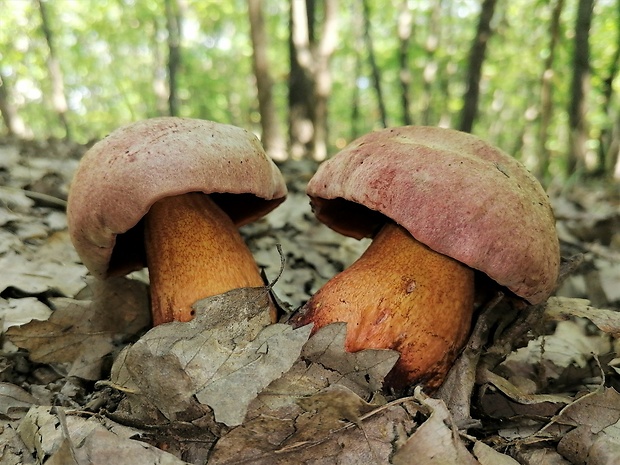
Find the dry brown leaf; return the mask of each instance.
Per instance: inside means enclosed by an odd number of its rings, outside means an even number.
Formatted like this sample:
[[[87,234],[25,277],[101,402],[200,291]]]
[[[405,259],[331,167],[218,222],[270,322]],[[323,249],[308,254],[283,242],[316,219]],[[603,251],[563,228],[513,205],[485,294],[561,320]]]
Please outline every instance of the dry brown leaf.
[[[551,297],[546,304],[545,313],[548,318],[559,320],[571,317],[578,317],[588,319],[604,332],[615,337],[620,337],[620,312],[616,311],[596,308],[591,306],[589,300],[585,299],[558,297]]]
[[[519,465],[519,462],[508,456],[499,452],[485,444],[479,441],[476,441],[473,448],[473,453],[480,463],[482,465]]]
[[[269,383],[278,378],[293,365],[309,335],[310,327],[294,330],[291,326],[282,324],[269,325],[270,321],[267,292],[265,288],[238,289],[200,301],[195,319],[186,323],[174,322],[153,328],[134,345],[126,349],[112,367],[112,382],[134,391],[129,397],[134,404],[147,403],[156,408],[169,420],[175,420],[178,414],[187,410],[195,400],[212,408],[217,421],[232,426],[240,424],[245,417],[249,404]]]
[[[393,465],[481,465],[479,461],[474,458],[466,448],[453,424],[451,417],[443,401],[425,397],[418,392],[416,396],[420,402],[431,410],[431,415],[395,454],[392,461]]]
[[[146,286],[142,283],[125,278],[115,278],[104,281],[92,281],[93,300],[77,300],[65,298],[50,299],[56,308],[47,321],[33,321],[25,325],[9,328],[6,335],[16,346],[29,350],[32,361],[47,363],[68,362],[72,364],[68,375],[95,380],[100,378],[102,358],[113,351],[119,343],[148,326],[150,319]]]
[[[34,405],[38,404],[37,399],[29,393],[20,387],[10,383],[0,382],[0,415],[15,419],[16,418],[21,418],[24,412]]]
[[[145,465],[157,464],[166,465],[182,465],[186,463],[165,452],[141,442],[129,439],[130,436],[138,435],[139,431],[116,425],[108,420],[104,422],[93,417],[88,419],[77,416],[66,415],[63,410],[56,408],[55,412],[49,407],[35,407],[30,410],[17,430],[31,455],[40,463],[52,465],[85,465],[90,464]],[[120,434],[111,433],[112,428]]]
[[[519,349],[507,356],[500,366],[507,379],[522,378],[533,380],[545,385],[552,380],[556,380],[562,377],[573,376],[578,387],[583,379],[600,375],[600,370],[594,356],[604,355],[612,350],[609,336],[600,333],[590,334],[586,331],[584,321],[576,321],[568,320],[557,323],[553,334],[541,336],[529,342],[527,346]]]
[[[361,417],[358,424],[337,419],[339,408],[335,406],[321,419],[321,412],[303,414],[295,419],[289,418],[277,418],[270,416],[259,416],[232,430],[217,443],[209,460],[208,464],[221,465],[245,464],[264,465],[313,464],[317,463],[351,465],[361,464],[374,465],[388,464],[395,446],[405,442],[415,425],[405,401],[377,409]],[[330,394],[326,393],[320,404],[325,405],[339,400],[343,391],[332,391],[337,394],[330,401]]]
[[[321,365],[330,370],[340,373],[342,378],[339,382],[346,385],[356,392],[361,388],[362,394],[381,390],[384,378],[397,361],[399,356],[398,352],[390,350],[365,350],[354,353],[346,352],[344,346],[346,335],[346,323],[335,323],[324,327],[313,336],[304,347],[302,353],[302,358]]]
[[[34,295],[54,290],[65,296],[74,297],[84,286],[84,278],[87,272],[86,268],[79,264],[79,258],[70,241],[67,230],[54,232],[45,240],[44,244],[36,248],[28,248],[18,253],[10,251],[0,257],[0,292],[9,287],[16,288],[27,294]]]

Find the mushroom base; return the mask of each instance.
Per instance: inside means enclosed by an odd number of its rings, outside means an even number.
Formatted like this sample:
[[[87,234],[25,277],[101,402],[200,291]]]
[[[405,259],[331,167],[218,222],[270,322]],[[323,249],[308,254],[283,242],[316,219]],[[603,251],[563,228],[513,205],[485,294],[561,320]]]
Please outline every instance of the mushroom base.
[[[199,299],[219,294],[238,288],[264,286],[263,280],[253,257],[232,221],[206,194],[193,192],[159,200],[151,208],[145,218],[145,246],[150,279],[153,325],[174,321],[190,321],[195,313],[191,307]]]
[[[394,349],[402,355],[385,380],[385,385],[398,389],[420,382],[430,389],[438,387],[467,339],[474,309],[475,287],[473,270],[453,259],[433,251],[413,238],[403,227],[389,222],[380,231],[364,254],[352,265],[326,283],[304,306],[293,322],[297,327],[314,322],[313,332],[330,323],[347,322],[346,350],[352,352],[364,349]]]

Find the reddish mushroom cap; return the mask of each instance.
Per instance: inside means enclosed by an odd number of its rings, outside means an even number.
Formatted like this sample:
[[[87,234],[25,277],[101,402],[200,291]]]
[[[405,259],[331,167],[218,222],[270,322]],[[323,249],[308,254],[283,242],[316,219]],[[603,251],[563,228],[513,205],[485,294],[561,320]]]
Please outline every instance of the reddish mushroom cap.
[[[307,188],[314,211],[319,220],[340,233],[358,238],[372,236],[387,217],[406,228],[414,238],[436,251],[485,273],[496,282],[533,304],[542,302],[554,291],[559,271],[560,255],[554,217],[547,195],[537,180],[514,158],[471,134],[443,128],[406,126],[373,132],[358,139],[320,166]]]
[[[212,194],[214,199],[229,215],[238,226],[251,222],[272,210],[285,199],[287,192],[286,185],[276,165],[267,156],[257,138],[246,130],[233,126],[203,120],[171,117],[163,117],[146,120],[120,128],[93,146],[83,157],[73,179],[69,195],[67,210],[70,237],[79,255],[92,274],[101,278],[129,272],[144,267],[144,250],[140,221],[155,202],[165,197],[196,191]]]

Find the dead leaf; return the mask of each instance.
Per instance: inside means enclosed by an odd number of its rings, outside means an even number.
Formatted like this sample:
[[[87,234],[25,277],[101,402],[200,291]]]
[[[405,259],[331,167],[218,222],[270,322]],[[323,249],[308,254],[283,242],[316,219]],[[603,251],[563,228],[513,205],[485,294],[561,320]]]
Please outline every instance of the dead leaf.
[[[64,296],[73,297],[84,287],[84,278],[87,272],[86,268],[79,263],[79,258],[70,241],[67,230],[62,230],[54,233],[45,239],[44,243],[38,247],[29,247],[18,253],[10,251],[0,257],[0,293],[10,286],[30,295],[41,294],[50,290],[54,290]]]
[[[68,375],[94,380],[99,379],[102,357],[110,353],[124,340],[138,332],[149,324],[148,301],[146,286],[142,283],[125,278],[115,278],[104,281],[92,281],[91,285],[94,295],[93,300],[77,300],[65,298],[50,299],[56,308],[47,321],[33,321],[25,325],[9,328],[6,335],[16,346],[29,350],[32,361],[47,363],[68,362],[72,364]]]
[[[591,306],[589,300],[583,299],[560,297],[551,297],[546,304],[545,315],[552,319],[560,320],[572,317],[578,317],[588,319],[604,332],[611,335],[616,338],[620,337],[620,313],[616,311],[596,308]]]
[[[605,457],[613,457],[617,458],[620,451],[620,394],[613,389],[609,388],[601,392],[590,394],[579,399],[564,410],[556,422],[567,423],[576,427],[562,437],[558,445],[558,451],[573,463],[581,463],[594,465],[612,463]]]
[[[365,350],[354,353],[347,352],[343,349],[346,336],[346,323],[334,323],[324,327],[313,336],[304,347],[301,356],[308,360],[321,365],[330,370],[338,372],[342,375],[341,384],[345,384],[355,391],[361,388],[365,392],[373,392],[381,389],[385,377],[397,361],[399,356],[398,352],[390,350]]]
[[[415,396],[422,404],[430,409],[431,415],[393,456],[392,464],[397,465],[482,465],[469,452],[460,438],[458,432],[454,426],[450,415],[443,401],[426,397],[419,393]]]
[[[134,402],[145,401],[154,406],[169,420],[174,420],[178,413],[186,411],[194,398],[213,409],[217,421],[232,426],[240,424],[245,417],[250,402],[270,383],[293,365],[309,335],[310,328],[294,330],[291,326],[282,324],[270,325],[267,291],[264,287],[235,290],[200,301],[196,318],[186,323],[172,322],[152,329],[115,362],[112,372],[112,381],[136,392],[130,396]]]
[[[22,417],[24,412],[28,410],[32,406],[38,404],[37,399],[25,390],[13,384],[2,382],[0,382],[0,414],[13,419]]]
[[[519,465],[519,462],[508,456],[499,452],[480,441],[476,441],[473,448],[473,452],[481,465]]]
[[[358,425],[344,420],[337,420],[339,408],[333,409],[320,421],[321,412],[303,414],[296,419],[261,415],[233,429],[216,444],[208,463],[215,465],[251,464],[256,465],[282,465],[314,463],[353,465],[357,464],[380,465],[389,463],[395,447],[405,442],[415,425],[408,407],[409,401],[404,401],[378,408],[360,417]],[[328,405],[340,399],[343,391],[337,390],[334,397],[327,391],[319,404]],[[346,397],[352,395],[350,390]]]
[[[186,463],[167,453],[142,442],[128,438],[140,434],[138,430],[129,430],[108,420],[103,422],[95,418],[85,418],[65,414],[63,410],[58,410],[58,414],[53,414],[50,407],[37,407],[30,410],[18,429],[19,434],[30,452],[39,462],[54,465],[85,465],[89,464],[146,465],[156,464],[165,465],[182,465]],[[112,429],[121,433],[115,434]]]

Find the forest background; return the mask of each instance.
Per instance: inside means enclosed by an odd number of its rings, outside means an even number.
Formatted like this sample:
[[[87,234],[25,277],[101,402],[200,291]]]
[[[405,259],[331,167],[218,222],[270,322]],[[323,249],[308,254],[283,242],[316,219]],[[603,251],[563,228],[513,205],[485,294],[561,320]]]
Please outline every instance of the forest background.
[[[378,0],[113,0],[0,0],[0,106],[6,135],[24,138],[62,138],[83,144],[99,139],[119,126],[148,117],[174,115],[207,119],[242,126],[257,133],[273,159],[304,158],[325,159],[356,137],[380,127],[413,124],[452,127],[477,134],[523,161],[545,184],[588,177],[620,180],[620,103],[617,97],[617,77],[620,58],[620,0],[400,0],[388,3]]]

